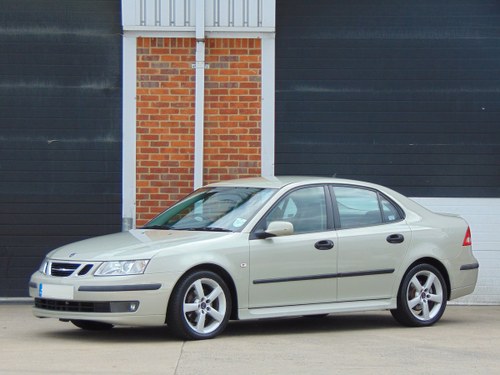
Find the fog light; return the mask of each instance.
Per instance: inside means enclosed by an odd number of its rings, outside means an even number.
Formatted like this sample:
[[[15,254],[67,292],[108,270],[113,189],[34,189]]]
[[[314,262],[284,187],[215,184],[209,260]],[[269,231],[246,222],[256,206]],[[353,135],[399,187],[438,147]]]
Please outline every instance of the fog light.
[[[121,302],[110,302],[110,312],[113,313],[135,312],[138,310],[139,306],[139,301],[125,301]]]
[[[131,312],[135,312],[138,308],[139,306],[139,302],[131,302],[129,305],[129,311]]]

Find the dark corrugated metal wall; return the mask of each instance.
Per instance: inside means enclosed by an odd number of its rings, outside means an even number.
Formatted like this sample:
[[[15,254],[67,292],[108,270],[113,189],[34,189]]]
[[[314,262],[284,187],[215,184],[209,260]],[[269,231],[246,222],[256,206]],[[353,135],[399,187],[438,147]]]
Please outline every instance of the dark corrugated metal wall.
[[[329,175],[361,179],[388,185],[411,196],[500,197],[500,2],[493,0],[482,1],[470,0],[377,1],[325,0],[277,0],[276,99],[276,174]]]
[[[29,275],[38,267],[45,253],[53,248],[75,240],[121,230],[121,36],[120,1],[58,0],[1,0],[0,5],[0,174],[0,297],[26,296]]]

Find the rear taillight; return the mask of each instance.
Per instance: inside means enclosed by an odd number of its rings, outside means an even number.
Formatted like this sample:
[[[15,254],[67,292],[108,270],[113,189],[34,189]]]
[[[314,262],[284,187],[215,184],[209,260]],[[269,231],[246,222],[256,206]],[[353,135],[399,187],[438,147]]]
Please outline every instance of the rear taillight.
[[[463,242],[463,246],[472,246],[472,242],[471,235],[470,227],[468,227],[466,232],[465,235]]]

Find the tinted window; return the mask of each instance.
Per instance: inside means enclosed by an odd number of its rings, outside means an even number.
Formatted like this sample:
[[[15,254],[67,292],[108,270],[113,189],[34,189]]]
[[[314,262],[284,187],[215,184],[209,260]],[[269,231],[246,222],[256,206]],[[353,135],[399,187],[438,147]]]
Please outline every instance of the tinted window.
[[[214,187],[210,188],[202,188],[196,191],[161,214],[147,224],[144,228],[183,230],[216,230],[241,231],[247,223],[254,215],[270,198],[275,193],[275,189],[269,189],[237,187]]]
[[[375,225],[399,220],[401,217],[398,210],[393,203],[376,192],[371,190],[353,187],[333,187],[338,209],[341,228],[351,228]]]
[[[383,214],[384,221],[387,222],[397,221],[401,219],[402,219],[400,212],[392,202],[383,197],[381,197],[381,203]]]
[[[273,221],[287,221],[292,223],[294,227],[294,233],[303,233],[321,231],[327,230],[327,218],[324,189],[322,186],[299,189],[292,192],[283,198],[269,213],[266,217],[262,226],[266,226]]]

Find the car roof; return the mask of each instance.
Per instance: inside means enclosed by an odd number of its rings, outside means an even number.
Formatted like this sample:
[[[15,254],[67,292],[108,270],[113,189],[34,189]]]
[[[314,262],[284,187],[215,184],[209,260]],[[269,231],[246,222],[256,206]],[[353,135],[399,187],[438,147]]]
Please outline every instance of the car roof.
[[[375,188],[381,188],[383,187],[371,183],[353,180],[330,177],[299,176],[274,176],[272,177],[254,177],[230,180],[223,181],[207,185],[208,186],[223,186],[246,187],[273,188],[281,188],[288,185],[296,185],[320,183],[353,184],[354,185],[365,186]]]
[[[322,177],[300,176],[277,176],[273,177],[256,177],[228,180],[207,185],[207,186],[234,187],[247,187],[280,189],[284,187],[294,188],[302,185],[313,184],[343,184],[364,187],[374,189],[382,192],[398,203],[403,206],[405,210],[409,209],[414,212],[421,214],[429,213],[430,211],[410,199],[388,187],[368,182],[356,180],[336,178],[337,177]]]

